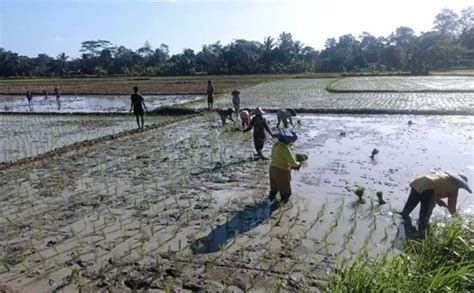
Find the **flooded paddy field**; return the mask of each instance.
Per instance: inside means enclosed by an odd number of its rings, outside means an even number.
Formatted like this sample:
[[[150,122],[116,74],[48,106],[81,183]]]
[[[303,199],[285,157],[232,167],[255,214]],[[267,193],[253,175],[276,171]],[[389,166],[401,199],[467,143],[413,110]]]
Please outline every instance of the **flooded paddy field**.
[[[381,77],[349,77],[343,78],[331,84],[331,89],[336,91],[340,90],[345,91],[403,91],[401,92],[411,91],[474,91],[474,77],[446,76],[385,76]]]
[[[301,115],[295,130],[300,137],[293,147],[295,152],[308,154],[309,159],[299,172],[293,172],[293,194],[289,203],[281,207],[266,204],[264,200],[268,192],[268,161],[254,161],[251,134],[241,132],[237,123],[221,127],[217,114],[209,114],[106,143],[94,145],[77,153],[36,164],[0,171],[1,200],[0,223],[0,242],[1,252],[0,280],[25,292],[87,289],[116,291],[137,289],[164,290],[180,288],[184,291],[228,289],[237,292],[279,289],[293,291],[316,290],[336,261],[350,258],[364,251],[374,256],[387,250],[391,256],[398,253],[405,232],[400,219],[394,212],[401,209],[408,194],[408,184],[416,175],[440,169],[464,173],[470,178],[474,178],[473,122],[470,116],[407,116]],[[458,202],[464,216],[472,214],[474,201],[462,190]],[[357,204],[354,191],[357,186],[365,187],[366,204]],[[379,206],[374,194],[381,190],[387,203]],[[275,115],[267,114],[272,130],[276,126]],[[437,207],[433,216],[440,219],[447,215]],[[273,139],[268,139],[263,153],[268,156]],[[374,147],[380,151],[373,160],[368,157]]]
[[[78,116],[56,115],[52,116],[38,115],[0,115],[0,162],[14,161],[22,158],[31,157],[62,147],[86,140],[89,140],[138,128],[134,115],[124,116]],[[146,125],[163,122],[171,119],[170,117],[156,116],[147,116],[145,119]]]
[[[130,95],[61,95],[61,106],[59,110],[55,97],[51,95],[47,98],[44,96],[33,96],[33,100],[31,108],[29,106],[25,96],[0,96],[0,112],[34,112],[71,113],[75,113],[79,112],[86,113],[94,112],[101,113],[105,112],[110,113],[122,113],[130,111]],[[200,99],[203,96],[195,95],[144,95],[145,103],[150,111],[161,106],[167,106],[184,103]]]
[[[241,91],[241,108],[251,108],[260,107],[274,109],[291,107],[296,108],[334,110],[366,110],[369,114],[371,110],[383,110],[403,112],[416,111],[463,112],[474,113],[474,93],[330,93],[325,90],[326,85],[336,79],[290,79],[280,81],[261,84]],[[232,106],[230,95],[220,97],[213,106],[220,108],[227,108]],[[204,107],[205,101],[201,103],[192,103],[197,107]]]

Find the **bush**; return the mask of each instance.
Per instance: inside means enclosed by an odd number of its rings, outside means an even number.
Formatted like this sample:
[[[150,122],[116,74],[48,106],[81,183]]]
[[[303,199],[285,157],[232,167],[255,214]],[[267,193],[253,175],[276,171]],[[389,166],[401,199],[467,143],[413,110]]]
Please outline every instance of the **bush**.
[[[474,221],[463,222],[459,218],[444,226],[438,225],[433,228],[429,236],[423,240],[407,240],[403,252],[399,255],[390,259],[385,256],[372,260],[363,256],[356,259],[349,265],[339,266],[333,273],[327,285],[324,289],[329,292],[473,292],[474,288]]]

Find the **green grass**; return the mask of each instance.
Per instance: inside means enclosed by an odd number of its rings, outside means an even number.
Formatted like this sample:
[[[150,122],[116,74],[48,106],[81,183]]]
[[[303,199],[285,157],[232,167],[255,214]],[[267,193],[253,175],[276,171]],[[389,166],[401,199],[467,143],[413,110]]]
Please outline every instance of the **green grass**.
[[[430,72],[430,75],[437,75],[456,76],[474,76],[474,69],[460,69],[458,70],[440,71],[434,71]]]
[[[455,219],[445,226],[438,225],[432,229],[432,233],[424,240],[417,241],[411,240],[406,242],[403,252],[394,258],[380,257],[373,260],[368,258],[367,255],[359,257],[350,264],[339,265],[332,274],[329,282],[324,289],[329,292],[474,292],[474,221],[463,222],[459,219]]]

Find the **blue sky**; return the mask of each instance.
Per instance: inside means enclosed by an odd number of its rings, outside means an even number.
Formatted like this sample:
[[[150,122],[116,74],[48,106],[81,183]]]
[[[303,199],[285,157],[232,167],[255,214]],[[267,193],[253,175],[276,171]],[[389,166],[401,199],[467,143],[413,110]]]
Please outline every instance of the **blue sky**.
[[[267,1],[257,0],[207,1],[180,0],[168,1],[141,0],[133,1],[115,0],[0,0],[0,47],[33,57],[42,52],[54,56],[62,52],[73,57],[79,56],[80,42],[87,40],[106,39],[117,45],[122,45],[134,49],[141,47],[145,41],[149,41],[155,49],[162,43],[168,44],[172,53],[180,52],[184,48],[200,50],[203,44],[213,43],[219,40],[225,44],[239,38],[262,41],[265,36],[277,37],[282,31],[291,32],[294,38],[318,49],[323,48],[326,39],[348,33],[358,35],[364,31],[377,35],[388,35],[398,26],[404,25],[412,27],[417,33],[431,29],[434,16],[441,8],[451,8],[458,12],[469,5],[473,5],[471,0],[429,1],[403,0],[378,1],[374,0],[345,1],[341,0],[324,1],[316,0]]]

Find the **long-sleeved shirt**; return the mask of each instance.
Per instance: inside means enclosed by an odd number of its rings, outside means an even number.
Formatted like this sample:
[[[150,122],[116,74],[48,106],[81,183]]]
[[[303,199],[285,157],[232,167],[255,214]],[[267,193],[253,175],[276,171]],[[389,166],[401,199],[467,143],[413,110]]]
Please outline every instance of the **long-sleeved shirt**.
[[[421,194],[426,190],[434,190],[435,200],[440,206],[446,206],[451,214],[456,212],[456,204],[458,195],[458,191],[459,187],[456,181],[447,174],[442,172],[438,173],[422,176],[415,179],[410,185],[414,190]],[[448,202],[447,206],[439,199],[448,197]]]
[[[271,153],[271,166],[279,168],[285,170],[291,170],[291,168],[294,168],[299,166],[299,164],[296,160],[293,154],[288,145],[282,142],[278,141],[273,145]]]
[[[251,120],[249,127],[244,130],[244,132],[250,131],[253,127],[253,134],[254,138],[259,138],[257,139],[263,138],[264,140],[265,136],[265,131],[267,131],[270,135],[272,134],[270,129],[268,126],[266,119],[261,115],[255,115]]]

